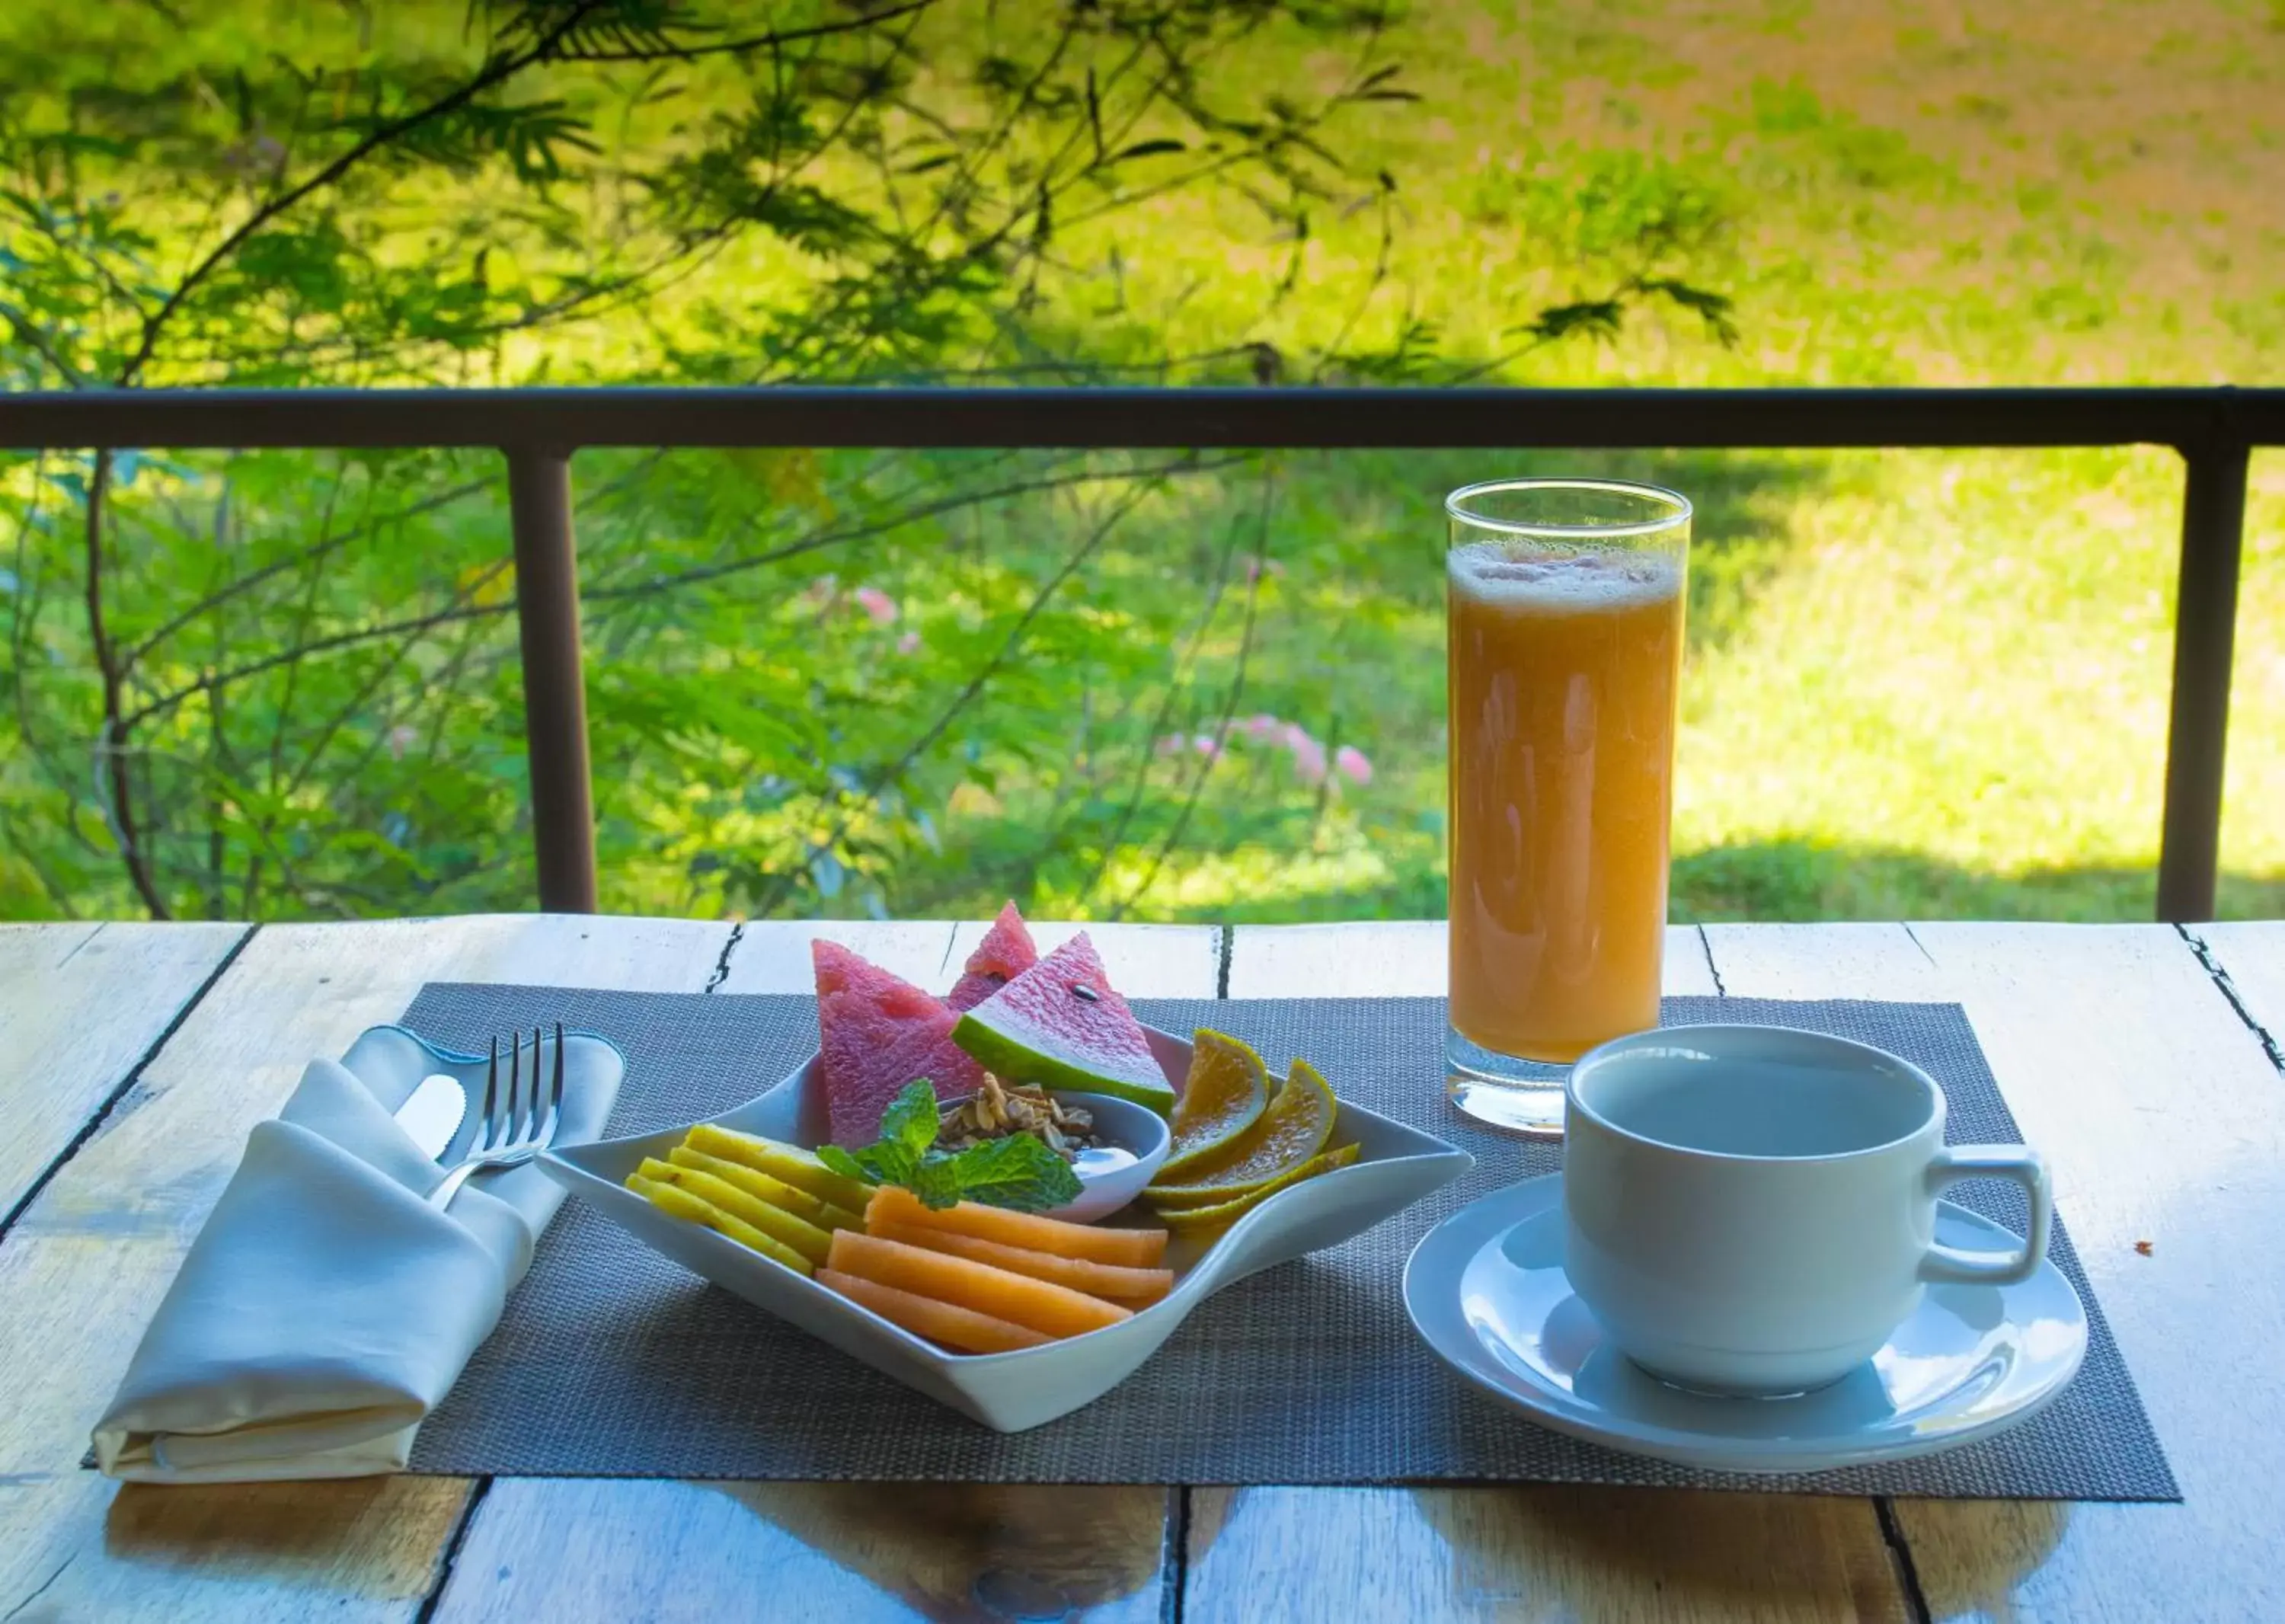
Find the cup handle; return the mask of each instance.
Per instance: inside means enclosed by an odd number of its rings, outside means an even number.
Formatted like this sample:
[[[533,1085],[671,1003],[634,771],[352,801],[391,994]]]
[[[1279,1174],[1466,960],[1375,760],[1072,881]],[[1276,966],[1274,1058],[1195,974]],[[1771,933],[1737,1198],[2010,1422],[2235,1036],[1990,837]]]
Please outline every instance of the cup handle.
[[[1940,1244],[1931,1245],[1918,1271],[1923,1282],[2007,1285],[2025,1281],[2037,1272],[2048,1247],[2053,1213],[2047,1167],[2037,1152],[2020,1145],[1947,1146],[1930,1161],[1926,1175],[1931,1197],[1954,1182],[1980,1177],[2013,1181],[2024,1190],[2030,1210],[2030,1235],[2020,1253],[1969,1251]]]

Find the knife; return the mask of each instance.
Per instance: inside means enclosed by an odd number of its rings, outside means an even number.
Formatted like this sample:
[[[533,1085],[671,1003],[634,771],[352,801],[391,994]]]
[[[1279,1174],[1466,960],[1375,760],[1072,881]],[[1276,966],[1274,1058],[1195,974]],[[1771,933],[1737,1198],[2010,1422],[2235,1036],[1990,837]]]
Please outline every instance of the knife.
[[[467,1106],[465,1089],[456,1079],[441,1073],[426,1076],[394,1114],[396,1122],[407,1133],[426,1159],[436,1160],[451,1142],[461,1126]]]

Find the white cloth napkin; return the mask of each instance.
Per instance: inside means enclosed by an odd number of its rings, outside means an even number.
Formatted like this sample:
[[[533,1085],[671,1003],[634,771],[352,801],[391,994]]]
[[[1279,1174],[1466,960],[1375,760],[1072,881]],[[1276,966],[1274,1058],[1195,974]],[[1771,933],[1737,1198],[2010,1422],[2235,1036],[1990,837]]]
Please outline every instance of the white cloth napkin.
[[[423,1157],[391,1114],[427,1072],[447,1071],[468,1087],[469,1117],[455,1146],[469,1139],[483,1102],[483,1063],[445,1063],[399,1028],[374,1028],[340,1063],[313,1060],[278,1118],[255,1125],[242,1158],[161,1302],[93,1440],[99,1466],[117,1479],[178,1483],[351,1477],[404,1468],[417,1429],[493,1327],[565,1192],[536,1165],[477,1177],[441,1212],[424,1200],[445,1170]],[[561,1144],[600,1137],[624,1072],[622,1057],[600,1038],[567,1037]]]

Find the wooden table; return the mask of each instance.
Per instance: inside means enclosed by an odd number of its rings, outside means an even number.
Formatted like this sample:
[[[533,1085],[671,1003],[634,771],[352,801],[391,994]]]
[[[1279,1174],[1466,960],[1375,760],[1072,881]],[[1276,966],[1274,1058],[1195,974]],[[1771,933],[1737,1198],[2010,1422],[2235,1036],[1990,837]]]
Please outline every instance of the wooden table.
[[[2018,1118],[2054,1165],[2061,1204],[2187,1498],[2181,1507],[1880,1501],[1564,1487],[1401,1490],[868,1486],[422,1478],[238,1487],[124,1489],[78,1467],[89,1429],[255,1121],[279,1105],[310,1055],[334,1055],[436,978],[726,992],[807,990],[811,926],[514,915],[337,925],[117,924],[0,928],[0,1624],[44,1620],[507,1620],[1188,1619],[2273,1619],[2285,1613],[2285,1069],[2267,1033],[2285,1032],[2285,924],[2096,927],[1837,925],[1676,928],[1668,953],[1670,992],[1962,1001]],[[1310,928],[1093,927],[1113,978],[1129,994],[1246,997],[1442,992],[1442,926],[1392,923]],[[909,977],[940,985],[983,927],[919,922],[817,926]]]

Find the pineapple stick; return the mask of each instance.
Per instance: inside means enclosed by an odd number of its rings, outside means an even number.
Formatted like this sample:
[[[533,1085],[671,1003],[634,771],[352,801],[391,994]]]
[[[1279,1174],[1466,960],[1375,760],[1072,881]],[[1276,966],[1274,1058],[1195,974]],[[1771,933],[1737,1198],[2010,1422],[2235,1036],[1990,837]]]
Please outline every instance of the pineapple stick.
[[[861,1212],[873,1190],[870,1185],[833,1173],[806,1149],[711,1125],[702,1125],[692,1129],[685,1141],[691,1148],[706,1154],[742,1164],[755,1171],[798,1188],[844,1210]]]
[[[860,1217],[816,1196],[744,1165],[704,1153],[685,1143],[673,1149],[667,1159],[673,1165],[714,1176],[761,1201],[802,1219],[822,1230],[860,1224]]]
[[[646,1157],[638,1171],[640,1176],[656,1182],[680,1187],[717,1209],[731,1214],[815,1263],[823,1262],[829,1242],[828,1232],[707,1173]]]
[[[776,1262],[805,1275],[813,1272],[809,1259],[731,1214],[718,1210],[684,1189],[650,1180],[639,1173],[628,1175],[625,1186],[678,1219],[709,1228]]]

